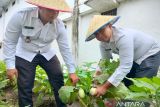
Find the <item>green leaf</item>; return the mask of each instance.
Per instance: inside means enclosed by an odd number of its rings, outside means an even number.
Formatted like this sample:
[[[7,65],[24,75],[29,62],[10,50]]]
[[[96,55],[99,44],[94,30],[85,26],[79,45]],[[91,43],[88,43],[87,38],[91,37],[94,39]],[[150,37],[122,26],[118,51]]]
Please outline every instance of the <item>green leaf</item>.
[[[67,104],[67,102],[68,104],[70,99],[71,93],[72,92],[74,92],[74,87],[72,86],[64,86],[60,88],[59,92],[59,96],[63,103]]]
[[[152,79],[153,83],[157,83],[155,84],[160,85],[160,78],[158,77],[153,77]]]
[[[9,107],[7,103],[8,102],[1,101],[0,99],[0,107]]]
[[[145,92],[146,90],[146,89],[142,87],[138,87],[135,85],[131,85],[130,87],[129,85],[129,89],[134,92]]]
[[[102,74],[95,77],[96,82],[97,81],[101,84],[102,84],[106,81],[108,80],[109,76],[108,74]]]
[[[117,86],[119,87],[115,87],[116,89],[116,93],[124,94],[123,95],[124,98],[127,94],[128,95],[129,92],[130,94],[130,90],[122,83],[121,83]]]
[[[68,73],[63,73],[63,77],[66,78],[68,78]]]
[[[134,100],[138,99],[136,100],[144,100],[145,98],[145,100],[150,98],[150,94],[145,92],[131,92],[127,95],[126,99],[130,99]]]
[[[6,71],[6,66],[4,62],[2,61],[0,61],[0,71]]]
[[[84,62],[84,64],[82,66],[89,68],[95,63],[97,62]]]
[[[80,73],[79,72],[78,77],[84,78],[88,78],[87,77],[86,73],[82,73],[84,72]]]
[[[40,93],[37,98],[36,101],[36,105],[39,105],[43,103],[42,100],[43,102],[43,97],[46,96],[42,93]]]
[[[123,83],[119,83],[121,84],[117,87],[113,87],[109,88],[107,92],[104,97],[109,98],[122,99],[124,99],[130,92],[130,91]]]
[[[64,79],[66,80],[64,81],[66,86],[72,86],[73,85],[71,79],[70,78],[66,78],[68,79]]]
[[[97,99],[96,102],[98,106],[99,107],[106,107],[104,104],[103,100],[99,99]]]
[[[0,81],[0,89],[1,89],[7,86],[7,84],[9,81],[7,78],[6,80]]]
[[[119,61],[120,63],[119,59],[118,61],[113,61],[115,60],[111,61],[107,59],[102,59],[98,62],[100,63],[98,64],[103,72],[109,74],[109,75],[113,74],[113,73],[119,65]]]
[[[147,92],[149,92],[153,94],[155,93],[156,89],[152,84],[153,83],[148,83],[149,80],[146,78],[137,78],[131,79],[133,78],[126,78],[128,79],[132,81],[133,81],[134,85],[138,87],[144,88],[146,91]]]
[[[68,103],[72,103],[74,102],[78,99],[77,95],[78,97],[78,93],[77,92],[73,92],[71,93],[70,102]]]

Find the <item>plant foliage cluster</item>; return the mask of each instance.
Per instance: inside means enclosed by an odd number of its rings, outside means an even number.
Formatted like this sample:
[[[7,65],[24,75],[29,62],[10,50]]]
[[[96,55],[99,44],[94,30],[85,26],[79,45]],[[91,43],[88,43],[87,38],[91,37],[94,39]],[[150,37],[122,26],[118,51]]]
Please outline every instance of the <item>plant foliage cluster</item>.
[[[64,78],[65,86],[62,87],[59,91],[59,95],[62,101],[67,104],[71,104],[78,101],[81,106],[82,107],[107,107],[105,106],[111,107],[115,106],[116,102],[119,101],[124,100],[141,101],[150,102],[153,106],[154,107],[159,107],[160,103],[160,79],[159,77],[147,78],[127,78],[133,81],[133,85],[132,85],[128,88],[122,83],[117,87],[113,87],[108,90],[106,94],[100,97],[96,97],[92,95],[91,94],[91,90],[92,88],[96,88],[97,85],[100,85],[104,83],[109,78],[119,65],[119,61],[112,61],[104,59],[101,59],[99,63],[100,69],[101,67],[102,73],[99,75],[95,76],[95,69],[91,69],[94,68],[91,66],[95,63],[92,63],[88,62],[83,64],[82,66],[78,66],[76,70],[76,73],[80,79],[78,83],[74,87],[68,76],[68,72],[64,73]],[[44,103],[50,103],[54,101],[53,92],[51,87],[50,86],[47,76],[45,72],[42,68],[38,66],[36,69],[36,74],[34,86],[33,90],[34,94],[34,101],[36,106],[40,106]],[[6,97],[6,90],[11,89],[10,93],[11,92],[14,92],[14,98],[18,99],[17,98],[17,90],[16,79],[12,82],[9,81],[6,77],[6,67],[4,63],[5,62],[0,61],[0,107],[16,107],[18,102],[14,102],[13,97],[12,98]],[[49,102],[44,102],[47,100]],[[64,66],[64,70],[66,70]]]
[[[143,101],[144,103],[145,104],[152,105],[155,107],[159,107],[160,103],[160,79],[159,77],[147,78],[127,78],[129,79],[133,82],[133,86],[132,84],[128,89],[122,82],[118,87],[113,87],[108,90],[107,90],[106,94],[98,98],[99,97],[92,96],[90,93],[90,89],[93,87],[97,87],[95,86],[100,85],[107,81],[107,80],[112,74],[115,71],[119,64],[119,61],[115,61],[113,60],[111,61],[106,59],[102,59],[101,61],[100,59],[99,65],[102,71],[102,74],[95,77],[94,74],[95,70],[91,70],[92,63],[87,63],[77,68],[76,72],[78,76],[80,79],[76,86],[73,86],[70,80],[67,75],[69,74],[64,74],[65,80],[65,86],[62,87],[59,91],[60,97],[63,102],[67,104],[71,104],[73,102],[78,101],[82,107],[92,107],[96,106],[101,107],[106,107],[106,106],[110,107],[116,106],[116,102],[127,100],[125,101],[134,101],[132,102],[139,101]],[[108,101],[112,102],[110,106],[110,103],[105,103]],[[133,105],[131,106],[135,107],[138,105]],[[142,105],[140,106],[144,106],[146,105]],[[113,99],[115,100],[110,100]]]
[[[11,80],[7,79],[6,74],[6,67],[4,62],[2,61],[0,61],[0,76],[1,74],[0,79],[0,107],[2,106],[5,107],[18,107],[17,102],[18,104],[17,97],[18,99],[17,92],[17,85],[16,83],[17,81],[15,77],[13,81],[9,81]],[[36,74],[34,86],[33,90],[34,94],[34,101],[36,106],[40,106],[47,101],[47,103],[50,102],[50,103],[54,101],[54,97],[52,89],[50,85],[46,74],[44,70],[39,66],[37,66],[36,70]],[[6,94],[6,90],[8,90],[10,94],[11,93],[14,95],[10,95],[9,99],[8,96]],[[13,98],[15,99],[13,102]]]

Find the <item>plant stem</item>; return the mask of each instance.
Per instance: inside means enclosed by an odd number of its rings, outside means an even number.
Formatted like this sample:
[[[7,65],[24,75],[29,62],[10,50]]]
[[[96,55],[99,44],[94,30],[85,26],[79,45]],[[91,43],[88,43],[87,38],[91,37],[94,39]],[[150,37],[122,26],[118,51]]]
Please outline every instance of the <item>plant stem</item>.
[[[87,106],[82,99],[78,96],[78,98],[81,104],[85,107],[87,107]]]

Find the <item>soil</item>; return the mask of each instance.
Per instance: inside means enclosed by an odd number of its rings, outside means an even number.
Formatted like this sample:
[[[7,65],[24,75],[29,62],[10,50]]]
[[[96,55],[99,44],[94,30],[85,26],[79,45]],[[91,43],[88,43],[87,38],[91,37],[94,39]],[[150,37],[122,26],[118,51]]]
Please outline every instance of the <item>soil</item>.
[[[9,105],[13,105],[11,106],[17,107],[18,102],[17,98],[18,100],[18,96],[16,90],[12,90],[14,89],[10,87],[6,87],[3,92],[4,92],[4,95],[1,96],[0,100],[7,103]]]
[[[7,103],[7,105],[14,107],[18,107],[18,97],[17,92],[18,94],[17,90],[13,90],[13,88],[11,87],[7,87],[2,91],[5,93],[1,96],[0,97],[0,101],[2,101],[6,103]],[[49,98],[44,98],[43,101],[43,103],[37,107],[56,107],[56,105],[55,101],[51,100],[53,101],[49,100],[47,99]],[[36,96],[33,95],[33,102],[34,104],[36,100]]]

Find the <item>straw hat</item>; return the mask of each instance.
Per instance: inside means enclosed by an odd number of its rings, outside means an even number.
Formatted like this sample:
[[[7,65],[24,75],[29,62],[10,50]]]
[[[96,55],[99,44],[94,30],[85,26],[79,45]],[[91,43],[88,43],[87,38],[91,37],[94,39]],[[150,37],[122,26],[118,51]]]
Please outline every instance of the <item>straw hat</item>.
[[[27,2],[34,5],[46,8],[59,11],[64,12],[71,12],[71,10],[68,5],[65,1],[66,0],[28,0],[25,2]]]
[[[86,40],[84,41],[89,41],[95,38],[96,37],[95,33],[99,31],[101,29],[109,24],[113,24],[121,17],[117,16],[113,16],[99,15],[94,15],[94,16],[91,21],[89,25],[88,31],[86,36]]]

